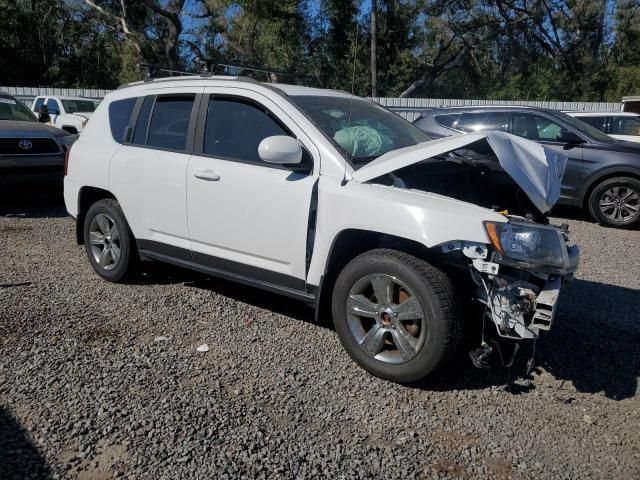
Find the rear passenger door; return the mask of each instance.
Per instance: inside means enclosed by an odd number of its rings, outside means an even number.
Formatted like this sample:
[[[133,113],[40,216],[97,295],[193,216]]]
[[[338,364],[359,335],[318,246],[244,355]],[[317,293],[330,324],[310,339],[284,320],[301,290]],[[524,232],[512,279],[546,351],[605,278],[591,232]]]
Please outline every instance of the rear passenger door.
[[[109,175],[110,188],[120,203],[141,249],[147,250],[189,261],[190,257],[186,211],[186,190],[185,175],[192,149],[196,114],[202,88],[180,88],[179,92],[166,88],[147,91],[144,97],[138,98],[132,117],[133,130],[125,133],[125,142],[112,158]]]
[[[242,96],[229,95],[239,89],[211,88],[206,89],[199,115],[196,147],[187,170],[188,225],[193,258],[196,263],[256,282],[276,287],[300,291],[305,289],[307,244],[313,240],[308,236],[312,195],[319,170],[319,159],[316,148],[283,109],[270,99],[256,92],[242,89]],[[297,138],[303,146],[303,161],[309,169],[305,172],[295,171],[286,166],[265,163],[258,157],[258,145],[263,139],[275,135],[287,135]]]

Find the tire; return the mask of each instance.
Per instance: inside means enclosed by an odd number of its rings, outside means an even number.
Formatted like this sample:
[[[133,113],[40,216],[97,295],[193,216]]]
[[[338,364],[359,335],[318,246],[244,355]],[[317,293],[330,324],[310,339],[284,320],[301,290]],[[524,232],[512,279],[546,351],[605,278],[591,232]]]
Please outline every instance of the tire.
[[[83,228],[83,236],[86,253],[95,272],[105,280],[116,283],[126,281],[135,273],[137,265],[137,254],[134,237],[130,229],[118,202],[113,199],[102,199],[91,205],[85,217]]]
[[[616,177],[605,180],[597,185],[591,193],[588,202],[589,211],[591,215],[596,221],[602,225],[615,228],[633,228],[640,225],[640,180],[629,177]]]
[[[346,265],[339,275],[334,286],[332,300],[332,311],[335,328],[342,344],[352,358],[362,367],[375,376],[398,383],[412,383],[424,378],[455,353],[459,345],[462,333],[462,322],[458,316],[453,286],[446,275],[428,263],[406,253],[387,249],[377,249],[362,254]]]

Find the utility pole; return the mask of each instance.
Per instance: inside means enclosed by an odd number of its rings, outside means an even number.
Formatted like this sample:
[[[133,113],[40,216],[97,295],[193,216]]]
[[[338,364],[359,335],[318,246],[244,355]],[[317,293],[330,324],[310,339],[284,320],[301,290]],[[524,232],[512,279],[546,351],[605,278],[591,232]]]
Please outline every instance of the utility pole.
[[[371,14],[370,37],[370,46],[371,56],[370,60],[371,70],[371,91],[372,97],[377,97],[377,41],[376,37],[377,27],[377,0],[371,0]]]

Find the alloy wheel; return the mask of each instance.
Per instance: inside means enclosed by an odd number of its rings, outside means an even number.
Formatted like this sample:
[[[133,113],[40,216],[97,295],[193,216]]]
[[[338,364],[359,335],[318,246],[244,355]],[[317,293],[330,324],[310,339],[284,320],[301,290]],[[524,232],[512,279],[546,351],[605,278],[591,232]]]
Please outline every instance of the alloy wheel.
[[[104,213],[98,213],[91,221],[89,229],[89,239],[91,252],[97,264],[105,270],[112,270],[116,268],[120,260],[121,254],[120,232],[113,218]]]
[[[617,185],[609,188],[602,193],[599,200],[599,207],[601,214],[614,223],[629,223],[636,219],[640,213],[640,192],[629,186],[623,185]]]
[[[371,274],[362,278],[354,284],[349,293],[346,306],[349,329],[359,346],[370,356],[385,363],[398,364],[407,362],[418,354],[424,342],[426,334],[426,321],[423,308],[418,299],[404,283],[395,277],[384,274]]]

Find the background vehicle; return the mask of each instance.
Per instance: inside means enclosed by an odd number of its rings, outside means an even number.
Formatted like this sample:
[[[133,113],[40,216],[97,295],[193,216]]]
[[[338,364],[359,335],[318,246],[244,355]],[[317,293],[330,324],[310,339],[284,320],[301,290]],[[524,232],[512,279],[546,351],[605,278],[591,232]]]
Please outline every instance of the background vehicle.
[[[54,178],[61,179],[63,175],[64,159],[65,153],[75,139],[73,135],[57,128],[39,123],[33,113],[24,104],[14,97],[0,91],[0,176],[4,182],[12,182],[22,176],[31,180],[40,178],[47,180]]]
[[[74,134],[81,133],[96,107],[99,102],[88,98],[78,97],[38,96],[34,100],[30,109],[37,114],[42,105],[46,106],[52,121],[52,125]]]
[[[640,145],[615,140],[597,129],[566,114],[555,110],[510,106],[504,107],[462,107],[427,110],[413,124],[434,137],[440,137],[464,133],[492,130],[503,131],[538,142],[557,151],[568,154],[568,162],[562,182],[562,193],[559,203],[584,208],[600,224],[612,227],[627,228],[640,226]]]
[[[567,114],[584,122],[616,139],[633,142],[640,142],[640,114],[629,112],[582,112],[566,111]]]
[[[559,175],[564,164],[535,143],[521,140],[514,159],[509,155],[510,173],[489,171],[452,152],[473,143],[488,142],[495,150],[509,149],[509,138],[479,134],[436,142],[403,119],[372,102],[340,92],[222,77],[190,77],[139,82],[108,95],[71,151],[64,191],[66,208],[77,221],[77,235],[95,272],[108,281],[122,281],[134,272],[138,260],[158,260],[287,295],[314,305],[318,316],[331,315],[342,344],[356,362],[376,376],[407,383],[424,377],[449,358],[459,345],[463,324],[458,312],[459,299],[477,296],[478,322],[492,322],[496,337],[511,340],[532,339],[551,327],[561,282],[577,268],[578,251],[567,246],[567,233],[547,224],[544,214],[559,197]],[[539,161],[538,173],[524,177],[521,154]],[[491,350],[483,338],[476,362],[483,365]],[[486,306],[495,302],[501,303],[501,311]]]

